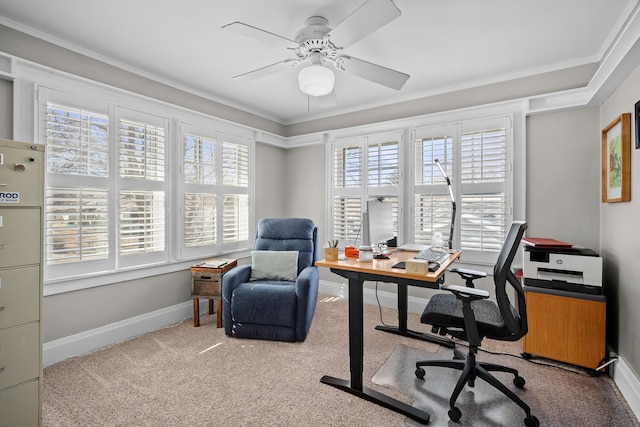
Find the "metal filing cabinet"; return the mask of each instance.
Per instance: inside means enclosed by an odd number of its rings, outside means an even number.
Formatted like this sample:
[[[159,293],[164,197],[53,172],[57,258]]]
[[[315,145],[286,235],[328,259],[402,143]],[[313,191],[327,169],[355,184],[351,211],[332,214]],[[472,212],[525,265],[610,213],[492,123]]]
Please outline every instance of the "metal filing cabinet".
[[[42,237],[44,186],[44,146],[0,139],[0,426],[41,426],[42,332],[41,320],[42,310],[42,258],[43,244]]]

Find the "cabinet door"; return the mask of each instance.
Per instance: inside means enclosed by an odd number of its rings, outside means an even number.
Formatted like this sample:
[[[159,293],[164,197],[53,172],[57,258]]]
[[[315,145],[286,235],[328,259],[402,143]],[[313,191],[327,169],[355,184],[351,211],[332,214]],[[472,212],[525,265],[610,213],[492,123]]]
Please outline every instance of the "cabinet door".
[[[5,389],[29,380],[38,378],[40,374],[40,341],[39,328],[40,324],[36,322],[21,326],[5,329],[0,331],[0,390]]]
[[[41,246],[41,237],[40,208],[7,208],[5,209],[0,209],[1,226],[0,227],[0,268],[40,263],[42,247]]]
[[[528,333],[522,338],[523,352],[541,356],[563,362],[594,369],[604,359],[606,342],[605,332],[606,312],[606,303],[597,301],[531,292],[525,292],[527,309]]]
[[[29,267],[5,269],[0,269],[0,329],[35,321],[39,320],[40,310],[40,274],[38,265]]]

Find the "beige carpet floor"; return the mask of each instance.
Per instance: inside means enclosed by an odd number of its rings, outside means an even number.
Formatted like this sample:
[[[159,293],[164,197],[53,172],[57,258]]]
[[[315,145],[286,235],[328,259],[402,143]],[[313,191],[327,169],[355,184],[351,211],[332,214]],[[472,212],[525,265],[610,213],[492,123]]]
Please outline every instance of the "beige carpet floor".
[[[68,360],[45,369],[43,381],[43,426],[412,426],[417,424],[404,416],[358,398],[319,382],[324,374],[349,379],[347,320],[348,316],[347,300],[321,296],[308,339],[302,343],[286,343],[228,338],[215,325],[215,316],[201,316],[201,326],[195,329],[191,319],[88,355]],[[524,360],[505,356],[485,355],[506,364],[516,365],[528,382],[525,389],[517,391],[530,406],[543,425],[583,426],[594,425],[639,426],[607,375],[591,377],[579,369],[566,370],[533,364]],[[378,307],[365,304],[365,385],[428,411],[432,414],[431,426],[454,425],[447,419],[448,397],[454,381],[446,371],[429,373],[424,381],[416,380],[413,374],[416,357],[446,356],[450,351],[436,345],[374,330],[380,322]],[[465,412],[463,406],[461,425],[512,425],[514,418],[498,411]],[[477,384],[476,388],[463,392],[463,403],[495,404],[519,414],[523,426],[524,412],[497,395],[485,400],[481,386]],[[520,343],[488,342],[486,348],[518,355]],[[397,323],[396,310],[382,309],[382,318],[387,325]],[[418,315],[409,315],[410,329],[426,331],[425,325],[419,325]],[[513,387],[510,377],[506,376],[502,379]]]

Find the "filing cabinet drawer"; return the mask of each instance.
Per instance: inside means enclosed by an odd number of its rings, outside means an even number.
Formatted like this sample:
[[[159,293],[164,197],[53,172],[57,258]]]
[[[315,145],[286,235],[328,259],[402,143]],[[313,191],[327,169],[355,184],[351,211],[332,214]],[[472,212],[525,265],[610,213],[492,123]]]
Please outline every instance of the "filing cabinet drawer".
[[[35,380],[17,387],[11,388],[0,392],[0,427],[5,426],[38,426],[40,417],[39,408],[39,381]]]
[[[8,146],[0,146],[0,194],[0,207],[7,206],[41,206],[43,193],[43,168],[44,150],[43,146],[12,141],[3,141]]]
[[[39,303],[40,291],[40,276],[39,267],[35,266],[31,267],[4,269],[0,269],[0,329],[36,321],[39,319],[40,311]]]
[[[39,264],[41,257],[41,229],[40,208],[8,208],[0,210],[0,216],[2,223],[0,227],[0,268],[4,267],[35,264]]]
[[[5,389],[29,380],[38,378],[40,374],[40,340],[39,323],[35,322],[26,325],[0,330],[0,390]]]

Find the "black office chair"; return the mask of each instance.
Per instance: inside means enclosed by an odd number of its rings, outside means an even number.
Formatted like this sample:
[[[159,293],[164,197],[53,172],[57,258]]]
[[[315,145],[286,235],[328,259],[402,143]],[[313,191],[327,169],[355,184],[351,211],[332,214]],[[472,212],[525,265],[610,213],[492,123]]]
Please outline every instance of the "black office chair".
[[[456,423],[461,417],[461,412],[454,404],[466,383],[473,388],[476,377],[481,378],[499,390],[526,411],[525,426],[530,427],[539,427],[539,420],[531,414],[530,407],[488,371],[498,371],[514,374],[513,384],[518,388],[524,388],[525,382],[515,369],[494,364],[477,362],[476,355],[484,337],[506,341],[516,341],[528,332],[524,293],[517,279],[511,269],[511,264],[518,250],[522,236],[527,227],[526,222],[513,222],[494,268],[494,279],[497,304],[488,300],[489,292],[466,286],[446,285],[441,288],[451,292],[436,295],[431,298],[421,317],[421,322],[439,328],[442,334],[446,333],[469,343],[469,353],[465,356],[461,351],[454,349],[454,360],[433,360],[417,362],[415,374],[419,379],[424,379],[425,373],[423,366],[437,366],[457,369],[462,371],[450,399],[449,418]],[[470,284],[476,279],[487,276],[484,272],[462,269],[450,269],[459,274]],[[512,305],[507,294],[507,281],[516,290],[517,308]]]

